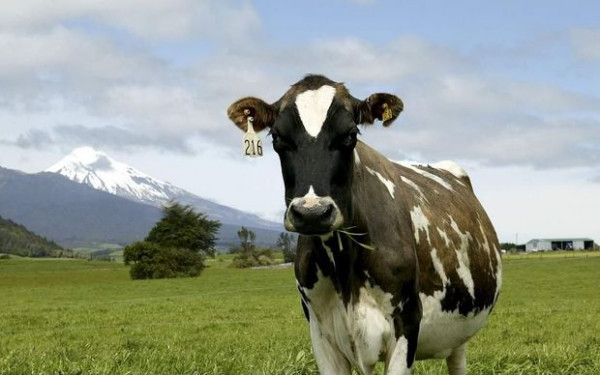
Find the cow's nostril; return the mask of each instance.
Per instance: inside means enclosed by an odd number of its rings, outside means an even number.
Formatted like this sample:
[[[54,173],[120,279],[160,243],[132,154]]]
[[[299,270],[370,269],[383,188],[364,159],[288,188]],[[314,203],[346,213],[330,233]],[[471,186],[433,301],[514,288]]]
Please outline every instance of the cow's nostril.
[[[328,204],[325,208],[325,209],[320,218],[323,219],[328,219],[332,216],[333,212],[333,204]]]

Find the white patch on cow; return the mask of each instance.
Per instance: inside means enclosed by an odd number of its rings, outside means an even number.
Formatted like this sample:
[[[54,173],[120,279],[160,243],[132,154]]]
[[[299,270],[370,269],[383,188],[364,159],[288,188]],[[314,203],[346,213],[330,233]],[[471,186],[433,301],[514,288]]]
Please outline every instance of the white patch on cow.
[[[468,254],[469,243],[472,239],[471,234],[467,231],[463,234],[451,215],[450,219],[452,228],[459,236],[461,243],[459,248],[455,250],[457,256],[458,264],[457,273],[467,288],[468,291],[472,298],[475,300],[474,283],[470,269],[470,260]]]
[[[433,164],[431,166],[438,169],[444,170],[449,172],[457,178],[459,183],[464,186],[464,184],[460,180],[461,178],[468,177],[468,175],[465,170],[456,163],[452,161],[448,160],[444,160]]]
[[[437,228],[438,234],[444,239],[446,247],[450,247],[451,243],[449,238],[445,231],[439,228]]]
[[[391,303],[392,295],[383,291],[378,285],[372,286],[369,281],[359,289],[359,295],[346,307],[330,279],[323,276],[321,270],[317,269],[317,280],[312,289],[302,288],[310,301],[308,307],[310,318],[311,338],[316,359],[321,373],[346,373],[344,364],[346,359],[359,368],[364,373],[371,373],[381,354],[387,352],[393,343],[394,337],[394,327],[391,315],[394,308]]]
[[[423,201],[425,201],[427,200],[423,192],[419,186],[416,183],[409,179],[403,176],[400,176],[402,182],[406,183],[408,185],[415,190],[416,190],[419,195],[419,199]]]
[[[423,309],[423,316],[421,322],[416,357],[417,359],[438,358],[445,358],[449,356],[453,349],[460,346],[484,326],[486,320],[490,312],[491,307],[483,310],[476,314],[472,312],[465,316],[459,313],[458,308],[454,311],[450,312],[442,310],[441,302],[444,298],[446,293],[445,288],[444,291],[437,291],[431,296],[420,293],[420,297]]]
[[[354,342],[356,353],[356,358],[352,361],[364,373],[371,373],[382,352],[387,351],[387,348],[394,335],[394,329],[391,315],[393,311],[393,307],[391,303],[392,295],[383,291],[379,286],[373,286],[368,282],[359,291],[358,301],[348,307],[348,312],[350,324],[350,334]]]
[[[358,153],[356,149],[354,149],[354,161],[356,165],[356,166],[360,166],[361,165],[361,161]]]
[[[392,354],[389,358],[389,360],[386,373],[393,374],[397,374],[410,375],[410,370],[407,363],[408,345],[408,340],[404,336],[400,336],[396,342]]]
[[[419,294],[421,300],[423,311],[423,316],[421,322],[416,358],[418,359],[435,358],[444,358],[449,356],[453,350],[461,345],[480,329],[482,328],[490,311],[491,307],[484,310],[476,314],[472,312],[465,316],[459,313],[458,308],[453,311],[443,311],[442,306],[442,302],[446,296],[449,280],[443,268],[443,264],[437,253],[436,248],[430,252],[434,268],[442,280],[442,290],[438,290],[434,291],[433,295]]]
[[[316,90],[308,90],[297,95],[295,103],[297,107],[300,118],[308,134],[316,138],[320,132],[327,116],[328,110],[334,98],[336,90],[333,86],[325,85]]]
[[[494,247],[493,251],[496,257],[497,262],[496,271],[496,284],[495,299],[496,301],[498,297],[501,289],[502,283],[502,261],[499,249],[498,249],[495,244]]]
[[[414,227],[414,234],[417,245],[420,241],[420,230],[424,230],[426,234],[427,238],[427,242],[430,243],[429,227],[430,223],[428,219],[423,212],[420,206],[414,206],[410,213],[411,217]]]
[[[437,253],[437,249],[433,248],[430,253],[432,261],[434,268],[440,277],[442,281],[442,284],[445,289],[448,284],[448,278],[443,268],[443,264],[441,260],[438,256]]]
[[[405,163],[396,161],[392,161],[414,171],[419,174],[436,182],[445,188],[449,190],[453,190],[452,186],[446,181],[442,178],[422,169],[420,164],[415,164]]]
[[[387,189],[392,199],[394,199],[394,193],[396,185],[391,181],[382,176],[380,173],[368,167],[366,167],[367,171],[374,176],[376,176],[380,181]]]

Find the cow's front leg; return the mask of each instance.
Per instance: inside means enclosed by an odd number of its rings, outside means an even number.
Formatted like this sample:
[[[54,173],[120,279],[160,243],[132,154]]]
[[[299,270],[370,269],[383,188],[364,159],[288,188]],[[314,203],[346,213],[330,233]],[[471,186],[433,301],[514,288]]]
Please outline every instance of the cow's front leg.
[[[385,373],[389,375],[409,375],[414,362],[418,340],[419,330],[422,313],[422,309],[420,300],[416,294],[405,301],[403,305],[396,308],[394,312],[395,342],[388,353],[386,361],[386,369]]]
[[[319,324],[315,322],[315,319],[311,319],[310,326],[311,339],[315,358],[319,371],[321,375],[351,375],[351,366],[349,362],[339,350],[333,346],[321,331]]]

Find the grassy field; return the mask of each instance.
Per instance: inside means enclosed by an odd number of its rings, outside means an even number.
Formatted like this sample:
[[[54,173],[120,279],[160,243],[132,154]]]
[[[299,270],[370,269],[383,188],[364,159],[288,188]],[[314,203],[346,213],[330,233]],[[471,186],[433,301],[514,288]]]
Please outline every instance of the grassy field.
[[[129,281],[127,270],[122,264],[79,260],[36,260],[20,259],[0,260],[0,374],[147,374],[317,374],[311,352],[308,328],[302,315],[292,269],[242,270],[228,268],[229,256],[210,261],[210,265],[198,279]],[[506,256],[504,287],[500,302],[484,330],[470,342],[468,374],[600,374],[600,257],[598,253],[571,253],[563,256]],[[418,362],[415,374],[445,374],[443,361]]]

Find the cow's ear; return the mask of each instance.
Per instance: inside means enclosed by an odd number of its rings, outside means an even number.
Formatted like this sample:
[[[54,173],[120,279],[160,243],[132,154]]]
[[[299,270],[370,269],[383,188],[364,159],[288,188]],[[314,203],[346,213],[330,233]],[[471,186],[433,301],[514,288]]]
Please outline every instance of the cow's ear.
[[[365,101],[355,100],[354,105],[354,112],[355,122],[358,124],[372,124],[377,119],[383,121],[383,125],[387,127],[399,116],[403,109],[403,103],[401,99],[394,95],[385,93],[378,93],[370,95]]]
[[[277,117],[277,112],[274,106],[271,105],[258,98],[252,97],[247,97],[240,99],[230,105],[227,111],[228,116],[238,128],[245,132],[247,131],[247,125],[248,117],[253,117],[253,127],[256,132],[258,132],[268,127],[272,127]]]

